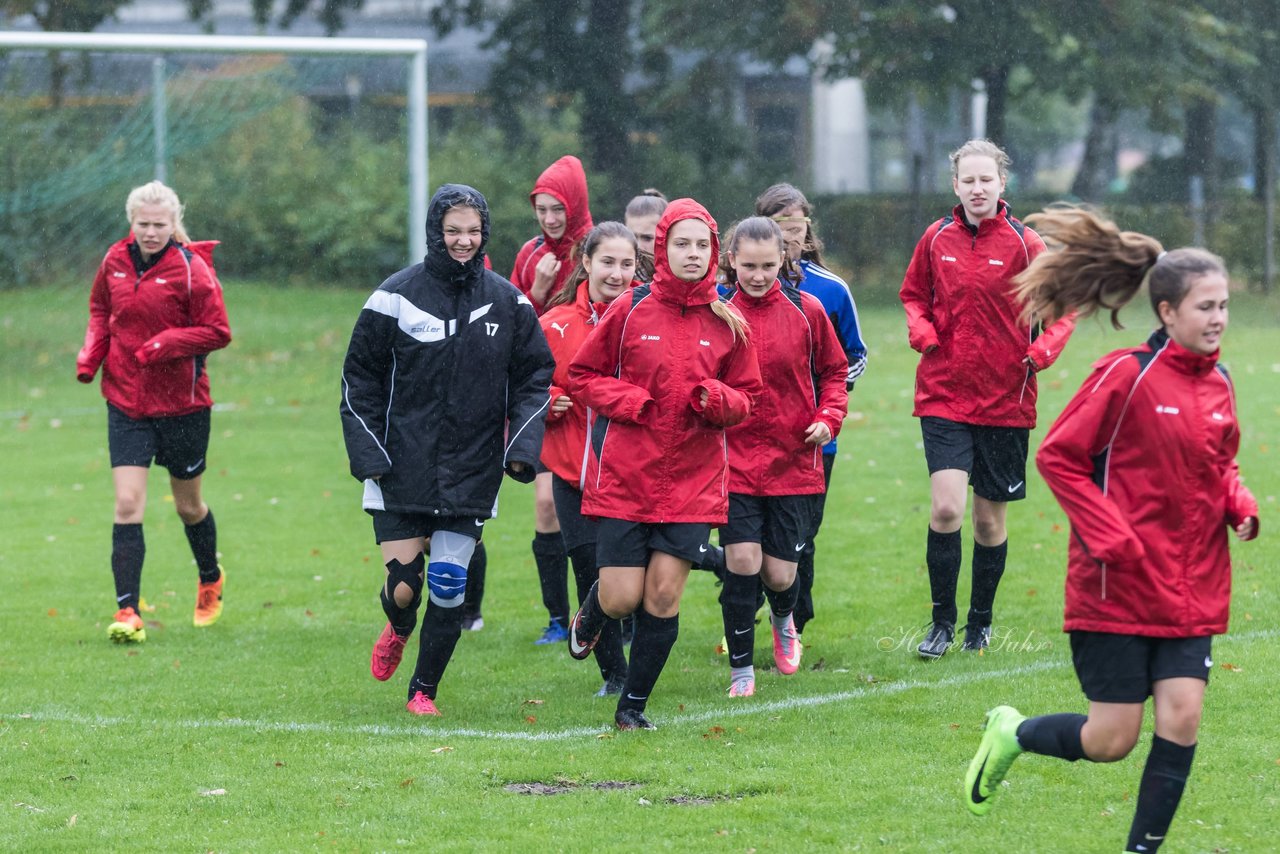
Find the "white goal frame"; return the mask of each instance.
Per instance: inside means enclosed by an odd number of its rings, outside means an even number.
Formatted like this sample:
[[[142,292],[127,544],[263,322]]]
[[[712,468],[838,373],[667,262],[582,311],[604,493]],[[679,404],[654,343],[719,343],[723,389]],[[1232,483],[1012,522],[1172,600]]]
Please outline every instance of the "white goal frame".
[[[0,49],[40,51],[61,50],[93,52],[131,52],[156,54],[156,77],[163,83],[162,55],[170,53],[261,53],[401,56],[410,59],[407,83],[409,210],[408,235],[409,264],[419,262],[426,255],[427,159],[427,41],[420,39],[407,39],[185,35],[11,32],[0,32]],[[164,86],[158,85],[156,109],[157,179],[164,179]]]

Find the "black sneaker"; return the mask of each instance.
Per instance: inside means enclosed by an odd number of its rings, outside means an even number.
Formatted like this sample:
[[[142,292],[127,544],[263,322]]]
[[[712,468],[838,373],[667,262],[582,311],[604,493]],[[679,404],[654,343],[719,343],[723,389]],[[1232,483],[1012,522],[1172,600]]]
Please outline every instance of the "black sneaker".
[[[571,657],[577,660],[583,660],[589,657],[599,639],[603,629],[603,622],[593,630],[585,625],[583,609],[579,608],[570,622],[567,634],[568,649]]]
[[[964,627],[965,637],[961,649],[966,652],[980,652],[989,647],[992,628],[988,625],[980,625],[968,624]]]
[[[628,707],[620,709],[615,713],[615,722],[618,729],[623,731],[636,730],[657,730],[656,726],[644,715],[643,710]]]
[[[952,623],[944,621],[933,621],[923,641],[918,647],[917,651],[920,657],[929,660],[935,660],[942,657],[953,643],[955,636],[955,629]]]

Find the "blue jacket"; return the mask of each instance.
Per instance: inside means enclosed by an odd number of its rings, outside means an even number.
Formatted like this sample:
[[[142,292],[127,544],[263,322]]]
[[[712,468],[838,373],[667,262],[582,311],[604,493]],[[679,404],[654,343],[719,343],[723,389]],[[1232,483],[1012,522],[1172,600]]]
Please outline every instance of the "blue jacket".
[[[851,391],[856,380],[865,370],[867,359],[867,351],[861,331],[856,305],[848,286],[842,278],[828,270],[808,260],[803,260],[797,265],[802,276],[796,284],[799,289],[818,298],[829,317],[849,363],[846,386]],[[834,439],[823,448],[823,454],[836,454],[837,445]]]

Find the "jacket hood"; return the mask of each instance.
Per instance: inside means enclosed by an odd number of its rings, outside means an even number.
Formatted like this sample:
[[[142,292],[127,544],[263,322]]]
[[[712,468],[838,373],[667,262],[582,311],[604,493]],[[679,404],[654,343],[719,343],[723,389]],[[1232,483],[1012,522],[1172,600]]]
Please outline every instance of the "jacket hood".
[[[543,231],[544,244],[562,261],[567,260],[572,247],[594,227],[590,212],[588,190],[584,167],[577,157],[566,154],[542,172],[529,196],[532,206],[536,196],[541,193],[552,195],[564,205],[566,213],[566,228],[560,239],[552,239]]]
[[[485,268],[485,248],[490,236],[490,216],[486,199],[480,192],[469,186],[458,184],[444,184],[434,194],[429,205],[426,224],[427,254],[424,263],[427,270],[433,274],[450,282],[461,283],[472,281],[482,276]],[[481,243],[475,255],[464,264],[450,257],[443,241],[443,219],[447,211],[456,206],[473,207],[479,211],[482,224]]]
[[[654,255],[655,267],[652,287],[655,295],[680,305],[708,305],[719,299],[716,283],[716,272],[720,249],[717,223],[707,210],[698,202],[690,198],[683,198],[671,201],[656,226]],[[698,282],[687,282],[676,277],[670,267],[666,244],[669,231],[675,223],[689,219],[696,219],[707,224],[711,231],[711,252],[706,275]]]

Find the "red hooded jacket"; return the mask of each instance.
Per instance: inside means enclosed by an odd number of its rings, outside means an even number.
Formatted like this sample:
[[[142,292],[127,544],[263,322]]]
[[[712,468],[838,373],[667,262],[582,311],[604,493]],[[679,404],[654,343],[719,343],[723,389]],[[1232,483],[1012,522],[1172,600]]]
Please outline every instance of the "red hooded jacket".
[[[583,514],[648,523],[726,523],[728,507],[728,472],[725,428],[743,421],[763,388],[754,347],[711,311],[717,298],[714,260],[720,254],[714,218],[693,199],[672,201],[657,224],[655,249],[656,267],[652,285],[627,291],[615,300],[569,366],[569,392],[592,409],[582,508]],[[711,261],[707,275],[691,283],[675,277],[667,260],[667,234],[674,223],[697,218],[712,229]],[[705,407],[700,403],[703,390],[709,395]]]
[[[531,205],[536,205],[535,198],[541,192],[553,196],[565,206],[566,229],[559,239],[552,239],[545,233],[526,242],[518,252],[510,279],[529,298],[540,315],[545,309],[545,304],[533,299],[531,292],[535,279],[535,270],[540,259],[548,253],[553,254],[562,264],[549,296],[557,292],[567,280],[573,269],[570,258],[571,250],[594,226],[589,208],[588,190],[584,168],[577,157],[567,154],[547,168],[539,177],[530,194]]]
[[[846,377],[849,363],[824,307],[816,297],[775,281],[771,289],[758,299],[739,288],[728,298],[749,323],[764,387],[747,419],[728,429],[730,492],[756,496],[804,495],[826,492],[821,445],[805,444],[804,434],[816,420],[827,424],[833,438],[838,434],[847,410]]]
[[[556,362],[550,392],[550,400],[567,395],[569,364],[608,307],[608,303],[594,303],[590,300],[588,283],[584,281],[579,286],[574,302],[561,304],[548,309],[539,320]],[[552,472],[576,487],[580,487],[586,449],[587,406],[575,400],[574,405],[564,414],[548,409],[540,461]]]
[[[1066,317],[1041,330],[1021,319],[1022,307],[1012,292],[1011,280],[1045,248],[1040,236],[1010,216],[1006,203],[1001,199],[997,216],[981,221],[976,229],[968,224],[961,205],[928,228],[916,246],[899,294],[906,311],[910,347],[923,354],[918,366],[914,415],[939,417],[966,424],[1003,427],[1030,428],[1036,426],[1036,373],[1050,367],[1060,354],[1075,326],[1074,314]],[[1034,370],[1023,362],[1030,357]]]
[[[1231,382],[1214,355],[1206,357],[1182,348],[1160,330],[1144,346],[1113,352],[1095,364],[1092,374],[1051,427],[1036,456],[1036,464],[1072,524],[1065,604],[1065,629],[1160,637],[1194,637],[1226,632],[1231,582],[1228,529],[1259,513],[1256,501],[1240,480],[1235,457],[1240,437]]]
[[[133,419],[184,415],[211,407],[208,376],[204,369],[205,355],[226,346],[232,340],[220,285],[211,267],[211,253],[216,241],[195,242],[185,246],[171,243],[152,267],[138,276],[129,249],[133,236],[110,246],[96,274],[90,297],[90,317],[83,346],[77,357],[77,379],[88,384],[101,366],[103,370],[101,389],[104,398]]]

